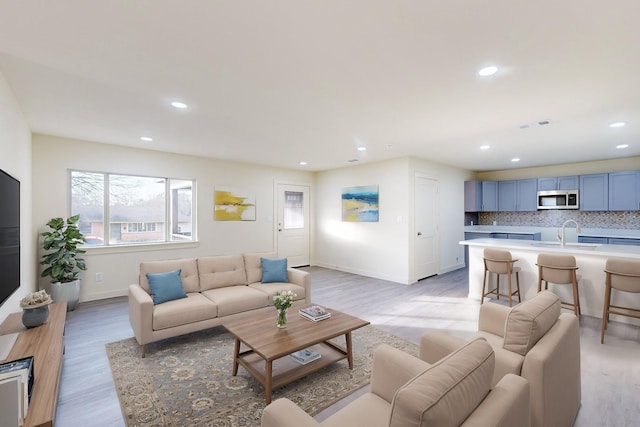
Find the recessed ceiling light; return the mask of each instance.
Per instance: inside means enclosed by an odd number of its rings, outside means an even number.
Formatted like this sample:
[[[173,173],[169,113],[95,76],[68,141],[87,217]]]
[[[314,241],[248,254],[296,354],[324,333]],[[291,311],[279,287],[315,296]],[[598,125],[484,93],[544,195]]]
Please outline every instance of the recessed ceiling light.
[[[367,148],[362,146],[358,146],[360,147],[357,147],[357,150],[362,152],[367,150]]]
[[[308,163],[305,161],[301,161],[300,160],[299,165],[304,166],[306,166]]]
[[[518,162],[522,159],[515,157],[517,158],[512,158],[511,161],[514,162]]]
[[[185,109],[188,107],[187,104],[184,103],[179,101],[173,101],[172,103],[171,101],[171,106],[178,109]]]
[[[487,77],[492,76],[498,72],[498,67],[496,66],[488,66],[483,68],[478,71],[478,75],[483,77]]]
[[[617,145],[616,148],[619,149],[624,149],[629,147],[629,145],[627,144],[619,144],[621,145]]]
[[[490,145],[483,145],[479,147],[481,150],[488,150],[490,147]]]
[[[143,137],[140,137],[140,140],[147,142],[149,142],[153,141],[153,138],[145,136],[141,136]]]
[[[626,124],[627,123],[622,121],[620,122],[616,122],[609,124],[609,127],[612,128],[624,127]]]

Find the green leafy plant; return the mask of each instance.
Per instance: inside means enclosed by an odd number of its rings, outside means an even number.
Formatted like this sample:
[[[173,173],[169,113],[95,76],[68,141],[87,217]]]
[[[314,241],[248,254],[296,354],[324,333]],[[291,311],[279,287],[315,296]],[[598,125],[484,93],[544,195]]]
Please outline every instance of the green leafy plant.
[[[75,215],[67,219],[66,221],[62,218],[53,218],[46,224],[51,230],[40,233],[44,237],[42,247],[47,253],[42,256],[39,264],[47,266],[41,274],[41,277],[51,277],[53,283],[58,282],[70,282],[78,279],[81,271],[86,270],[86,264],[84,259],[77,256],[87,252],[77,247],[85,242],[85,238],[78,228],[79,215]]]

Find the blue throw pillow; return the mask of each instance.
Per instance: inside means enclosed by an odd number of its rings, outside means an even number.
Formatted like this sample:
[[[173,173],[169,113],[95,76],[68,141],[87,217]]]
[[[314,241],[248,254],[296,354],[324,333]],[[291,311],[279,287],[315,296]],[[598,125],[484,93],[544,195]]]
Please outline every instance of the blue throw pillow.
[[[187,297],[182,285],[181,278],[181,269],[163,273],[145,273],[148,280],[154,305],[160,304],[164,302]]]
[[[280,259],[260,258],[261,262],[262,270],[262,283],[283,282],[288,282],[287,263],[287,258]]]

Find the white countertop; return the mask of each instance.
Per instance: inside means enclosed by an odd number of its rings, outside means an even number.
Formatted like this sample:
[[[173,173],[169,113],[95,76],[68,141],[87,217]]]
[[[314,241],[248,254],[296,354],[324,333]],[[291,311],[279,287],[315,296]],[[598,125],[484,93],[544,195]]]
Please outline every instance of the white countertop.
[[[555,231],[561,229],[561,227],[538,227],[526,226],[474,225],[464,227],[464,232],[483,233],[501,233],[524,234],[531,234],[538,233],[555,234]],[[617,238],[636,238],[640,239],[640,230],[632,229],[612,229],[590,228],[581,228],[581,232],[576,233],[574,227],[570,227],[566,230],[578,236],[610,237]]]
[[[492,247],[508,249],[516,249],[534,252],[576,254],[604,257],[614,257],[640,259],[640,246],[598,244],[578,243],[567,243],[564,248],[560,246],[558,242],[518,240],[498,239],[482,238],[478,239],[459,241],[461,245],[485,247]]]

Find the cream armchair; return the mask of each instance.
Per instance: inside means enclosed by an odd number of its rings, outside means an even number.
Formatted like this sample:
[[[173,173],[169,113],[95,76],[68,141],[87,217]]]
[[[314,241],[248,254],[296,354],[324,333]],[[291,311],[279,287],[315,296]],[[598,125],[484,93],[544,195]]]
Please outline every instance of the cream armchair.
[[[495,361],[494,353],[490,345],[483,339],[477,339],[463,346],[443,359],[432,365],[399,350],[383,344],[374,351],[370,392],[361,396],[322,422],[318,422],[288,399],[277,399],[264,409],[261,422],[261,427],[304,427],[308,426],[345,427],[468,426],[512,426],[529,427],[529,385],[523,378],[513,375],[507,375],[491,390],[491,384]]]
[[[486,339],[494,349],[496,359],[493,384],[497,383],[505,374],[515,374],[527,379],[530,384],[532,427],[553,427],[572,426],[578,411],[581,399],[580,351],[578,318],[573,314],[560,314],[560,299],[549,291],[543,291],[534,297],[511,308],[494,303],[483,304],[480,309],[478,335]],[[430,363],[438,360],[465,344],[464,340],[439,332],[427,332],[421,337],[420,358]]]

